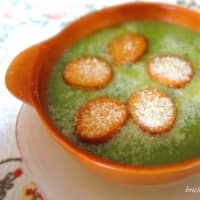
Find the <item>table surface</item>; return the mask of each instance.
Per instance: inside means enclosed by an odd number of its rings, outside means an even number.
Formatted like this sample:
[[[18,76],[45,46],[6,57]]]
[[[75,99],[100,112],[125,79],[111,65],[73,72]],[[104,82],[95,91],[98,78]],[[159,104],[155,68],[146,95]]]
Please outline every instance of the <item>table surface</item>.
[[[121,0],[105,1],[107,0],[96,1],[92,0],[88,0],[84,2],[79,0],[73,0],[73,2],[60,0],[45,0],[41,1],[35,0],[0,0],[0,200],[41,200],[43,199],[38,190],[28,171],[24,165],[17,148],[15,137],[15,126],[17,115],[22,103],[10,94],[7,90],[5,84],[5,74],[8,67],[13,58],[21,51],[26,48],[55,34],[70,22],[87,13],[94,11],[103,7],[128,1]],[[200,0],[168,0],[161,2],[177,3],[191,8],[192,9],[200,9]]]

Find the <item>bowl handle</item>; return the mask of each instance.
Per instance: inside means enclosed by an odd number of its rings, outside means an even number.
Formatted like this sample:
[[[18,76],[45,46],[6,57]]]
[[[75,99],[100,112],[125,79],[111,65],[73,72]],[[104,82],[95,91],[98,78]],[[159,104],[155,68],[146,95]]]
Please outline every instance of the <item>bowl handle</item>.
[[[18,55],[16,56],[10,65],[7,71],[6,76],[6,85],[10,92],[18,98],[27,103],[32,104],[33,104],[32,96],[32,92],[33,84],[32,80],[34,68],[37,62],[39,57],[41,44],[37,44],[23,51]]]

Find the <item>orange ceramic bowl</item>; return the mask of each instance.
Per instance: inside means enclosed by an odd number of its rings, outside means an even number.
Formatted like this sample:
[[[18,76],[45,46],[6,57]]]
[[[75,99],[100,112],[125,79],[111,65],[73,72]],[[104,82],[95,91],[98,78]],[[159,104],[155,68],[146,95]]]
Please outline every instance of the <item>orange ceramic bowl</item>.
[[[200,32],[200,14],[197,12],[173,5],[157,3],[132,3],[128,4],[120,5],[101,10],[83,17],[70,25],[54,37],[50,39],[35,45],[25,50],[16,57],[11,64],[7,72],[6,79],[6,83],[9,90],[17,97],[23,101],[33,106],[37,111],[44,124],[55,139],[59,143],[76,158],[93,170],[113,179],[119,181],[127,183],[148,184],[153,184],[164,183],[177,180],[196,173],[200,171],[200,157],[184,162],[167,165],[151,167],[129,165],[121,164],[103,159],[89,153],[81,149],[66,138],[62,134],[54,125],[49,112],[47,102],[47,88],[48,82],[52,69],[58,61],[65,50],[80,39],[94,31],[110,26],[128,21],[145,20],[156,20],[175,23],[188,27],[196,31]]]

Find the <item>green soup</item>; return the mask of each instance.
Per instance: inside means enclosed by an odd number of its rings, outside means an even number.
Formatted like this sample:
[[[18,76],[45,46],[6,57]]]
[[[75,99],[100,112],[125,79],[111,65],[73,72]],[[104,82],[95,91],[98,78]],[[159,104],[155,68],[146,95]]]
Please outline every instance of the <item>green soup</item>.
[[[48,93],[48,98],[49,108],[56,126],[60,129],[65,137],[69,139],[82,148],[98,156],[111,160],[127,164],[142,165],[157,165],[168,164],[188,160],[196,157],[200,155],[200,68],[200,35],[187,28],[178,25],[161,22],[149,21],[142,21],[140,22],[132,22],[104,29],[94,33],[83,39],[66,51],[53,71],[49,84]],[[103,144],[95,145],[85,143],[79,140],[74,132],[74,118],[77,111],[83,104],[96,97],[103,96],[117,98],[126,104],[131,94],[145,88],[157,88],[166,92],[176,104],[178,112],[176,122],[173,129],[165,134],[153,136],[141,130],[133,121],[130,117],[124,127],[110,140]],[[115,74],[111,83],[106,87],[102,89],[89,91],[82,89],[73,88],[66,84],[63,79],[63,71],[65,66],[74,59],[88,55],[99,56],[111,63]],[[170,88],[157,82],[150,77],[147,72],[147,65],[151,58],[161,54],[172,54],[181,56],[189,60],[193,65],[195,73],[193,80],[183,88],[179,89]],[[116,37],[126,33],[136,33],[144,35],[148,41],[148,52],[138,61],[132,65],[122,66],[113,64],[111,58],[107,52],[107,46],[110,41]]]

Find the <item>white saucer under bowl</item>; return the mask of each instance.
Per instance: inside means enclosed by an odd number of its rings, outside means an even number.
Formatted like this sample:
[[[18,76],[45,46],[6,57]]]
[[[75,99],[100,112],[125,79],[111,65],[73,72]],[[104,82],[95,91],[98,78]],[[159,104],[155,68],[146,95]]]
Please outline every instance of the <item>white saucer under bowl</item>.
[[[169,184],[152,186],[146,186],[126,185],[114,182],[103,177],[91,171],[80,163],[64,150],[52,137],[42,123],[33,108],[27,105],[23,105],[19,114],[17,122],[16,131],[17,143],[23,158],[31,173],[35,181],[36,181],[48,200],[167,200],[171,199],[176,200],[195,200],[200,199],[200,175],[193,176],[184,180]],[[193,192],[185,192],[188,188],[195,189]]]

